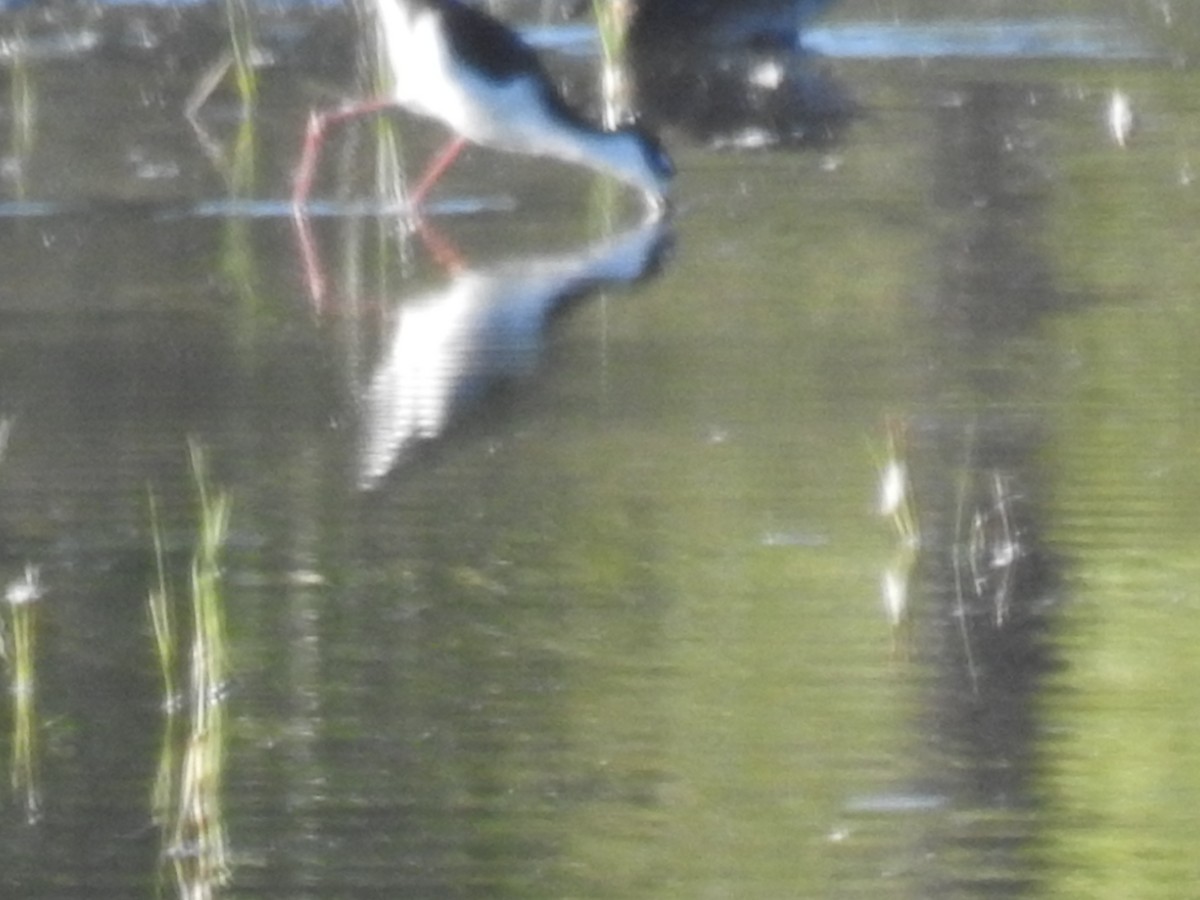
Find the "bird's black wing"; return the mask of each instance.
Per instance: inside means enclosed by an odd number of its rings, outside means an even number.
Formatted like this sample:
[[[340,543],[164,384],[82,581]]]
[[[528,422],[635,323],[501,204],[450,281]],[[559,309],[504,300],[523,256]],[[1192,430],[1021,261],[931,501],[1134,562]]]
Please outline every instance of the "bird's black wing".
[[[593,124],[564,101],[555,88],[537,53],[513,30],[484,12],[457,0],[440,0],[451,51],[461,60],[473,66],[494,80],[503,82],[524,76],[531,77],[547,106],[562,119],[572,122],[581,127],[594,128]]]
[[[513,31],[487,14],[456,0],[446,0],[442,7],[450,47],[457,57],[481,71],[493,80],[507,81],[519,75],[542,74],[542,65],[535,52]]]

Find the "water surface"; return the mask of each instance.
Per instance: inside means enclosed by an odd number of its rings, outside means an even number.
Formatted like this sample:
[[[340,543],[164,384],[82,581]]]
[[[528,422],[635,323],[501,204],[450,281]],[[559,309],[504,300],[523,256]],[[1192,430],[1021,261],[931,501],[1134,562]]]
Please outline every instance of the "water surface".
[[[297,234],[286,198],[307,111],[354,85],[286,52],[260,72],[251,124],[227,84],[203,107],[199,137],[181,111],[210,55],[72,50],[7,64],[0,127],[0,570],[7,597],[0,884],[12,896],[439,897],[1191,897],[1197,877],[1192,826],[1200,758],[1193,711],[1200,372],[1195,361],[1195,19],[1082,1],[1000,11],[1023,33],[1124,34],[1139,52],[984,52],[999,5],[979,0],[944,21],[938,4],[842,4],[812,35],[873,35],[869,50],[809,58],[826,96],[854,97],[858,112],[819,140],[739,153],[665,127],[680,173],[673,219],[643,226],[635,200],[566,167],[471,151],[435,196],[429,230],[405,236],[374,127],[349,128],[328,147],[308,235]],[[201,514],[188,446],[203,447],[210,490],[231,500],[217,588],[224,631],[193,625],[189,572]],[[188,695],[169,716],[146,597],[156,583],[152,494],[177,624],[176,688],[219,670],[219,689]],[[437,148],[438,129],[396,117],[402,172]],[[572,38],[552,64],[585,80],[596,60]],[[933,34],[956,50],[903,50],[905,38]],[[1114,102],[1132,109],[1133,129],[1114,131]],[[881,515],[880,480],[906,488]]]

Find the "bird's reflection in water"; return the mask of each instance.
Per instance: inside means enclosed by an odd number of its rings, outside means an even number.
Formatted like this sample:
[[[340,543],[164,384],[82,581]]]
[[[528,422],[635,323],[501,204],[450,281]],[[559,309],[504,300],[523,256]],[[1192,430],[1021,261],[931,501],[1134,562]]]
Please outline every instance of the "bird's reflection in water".
[[[448,280],[441,286],[405,300],[397,310],[379,359],[361,393],[360,434],[357,470],[359,487],[367,491],[375,487],[419,446],[436,438],[502,384],[531,372],[538,364],[548,322],[569,303],[605,286],[633,284],[657,272],[670,241],[669,225],[659,219],[566,252],[515,257],[475,269],[463,264],[451,265]],[[422,238],[443,261],[454,256],[443,240],[425,224]]]

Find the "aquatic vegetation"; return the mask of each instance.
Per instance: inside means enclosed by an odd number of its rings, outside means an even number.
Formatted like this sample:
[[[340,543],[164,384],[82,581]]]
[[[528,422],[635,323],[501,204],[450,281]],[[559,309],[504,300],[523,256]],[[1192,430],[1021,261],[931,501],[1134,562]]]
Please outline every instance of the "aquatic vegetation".
[[[244,113],[248,114],[256,101],[258,88],[256,72],[256,66],[259,56],[254,39],[253,19],[247,0],[224,0],[224,8],[230,32],[232,69],[238,94],[241,99]]]
[[[22,804],[27,821],[31,823],[39,820],[41,807],[37,773],[36,666],[37,607],[45,592],[42,582],[40,566],[26,561],[23,573],[6,584],[0,609],[0,658],[6,665],[9,687],[12,698],[12,728],[11,788]],[[12,417],[0,417],[0,462],[6,452],[13,422]]]
[[[181,637],[171,611],[176,602],[169,588],[156,505],[151,495],[157,582],[149,593],[149,610],[164,684],[166,721],[158,773],[153,790],[152,809],[163,834],[162,862],[173,878],[181,896],[198,897],[211,896],[213,889],[229,880],[227,846],[221,800],[225,742],[225,685],[227,676],[226,643],[220,557],[227,533],[231,504],[228,494],[212,489],[203,452],[195,442],[190,447],[192,470],[197,489],[199,522],[189,573],[187,597],[190,615],[190,641],[186,655],[179,653]],[[183,668],[183,690],[176,690],[176,668]]]
[[[1017,567],[1027,554],[1014,509],[1015,498],[1010,478],[1000,469],[976,465],[973,427],[965,435],[966,444],[961,465],[950,477],[955,479],[953,528],[946,546],[937,550],[947,553],[953,577],[954,617],[959,629],[968,668],[975,677],[974,656],[968,622],[988,618],[996,630],[1007,626],[1011,613]],[[886,615],[893,628],[902,625],[909,617],[909,584],[923,547],[906,454],[904,424],[890,419],[887,426],[887,451],[879,466],[878,513],[891,521],[899,541],[895,555],[884,571],[881,588]]]
[[[627,30],[633,13],[633,4],[628,0],[593,0],[593,10],[601,43],[600,88],[602,121],[607,128],[615,128],[631,117],[632,91],[625,59]],[[589,210],[601,220],[597,234],[611,233],[620,188],[609,179],[595,179]]]
[[[895,530],[898,541],[895,554],[884,572],[881,588],[885,613],[893,629],[898,629],[907,621],[909,613],[908,601],[909,585],[920,550],[920,532],[908,469],[905,424],[890,416],[887,421],[886,449],[879,466],[878,501],[877,509],[880,515],[890,520]]]
[[[224,0],[223,6],[230,35],[230,46],[200,76],[184,104],[184,113],[205,153],[219,169],[228,174],[237,196],[245,196],[247,190],[237,191],[238,186],[249,187],[246,183],[253,170],[253,154],[249,150],[254,142],[253,113],[258,99],[258,81],[257,70],[266,57],[255,40],[252,14],[247,0]],[[241,124],[230,163],[221,142],[207,129],[200,116],[201,109],[231,73],[241,107]]]
[[[243,116],[249,116],[257,99],[258,86],[256,70],[261,60],[261,54],[254,39],[253,18],[246,0],[224,0],[223,6],[230,35],[230,46],[200,77],[185,103],[185,111],[189,119],[194,120],[202,107],[232,71],[237,92],[242,104]]]
[[[916,548],[920,543],[920,533],[908,471],[905,423],[890,416],[887,422],[886,447],[884,457],[879,467],[879,488],[878,511],[881,516],[890,519],[901,542]]]
[[[1013,520],[1013,495],[1007,478],[999,470],[985,471],[988,496],[977,504],[972,512],[969,529],[960,514],[956,544],[962,548],[962,553],[956,559],[956,584],[961,598],[965,585],[976,601],[981,601],[991,614],[996,627],[1003,627],[1007,622],[1011,608],[1012,583],[1017,563],[1025,553]]]
[[[27,55],[23,50],[27,39],[20,28],[11,43],[11,56],[9,97],[11,110],[11,138],[9,158],[5,166],[15,183],[17,198],[24,198],[26,162],[33,156],[36,110],[36,98]]]
[[[601,94],[603,101],[603,116],[606,127],[615,127],[626,114],[630,105],[630,90],[624,62],[627,31],[632,14],[632,4],[627,0],[593,0],[593,8],[601,43]]]
[[[395,211],[407,208],[408,187],[401,135],[401,124],[393,115],[374,116],[364,141],[360,130],[348,129],[346,140],[338,142],[333,182],[337,203],[348,203],[355,188],[366,189],[379,210]],[[403,267],[412,262],[409,250],[410,222],[406,216],[394,215],[371,216],[338,215],[338,234],[342,246],[339,256],[352,262],[341,275],[337,293],[342,304],[353,304],[366,295],[389,294],[388,277],[398,263]],[[375,18],[366,10],[358,10],[366,31],[374,40],[361,42],[358,61],[362,94],[379,98],[391,94],[392,71],[387,58],[385,37]],[[293,218],[312,305],[319,312],[323,310],[327,292],[326,279],[317,244],[307,216],[299,215]],[[361,174],[369,172],[370,184],[362,184]]]
[[[391,116],[376,116],[374,130],[376,149],[375,188],[380,199],[398,207],[403,203],[407,189],[404,164],[396,121]],[[386,38],[382,28],[375,26],[371,32],[374,39],[370,46],[370,59],[366,61],[370,84],[369,89],[372,95],[381,97],[391,95],[393,74],[388,61]]]
[[[152,490],[147,493],[156,566],[157,582],[148,593],[148,606],[155,642],[156,654],[163,682],[165,700],[164,708],[169,711],[176,709],[180,702],[174,678],[176,640],[171,601],[166,581],[162,532],[159,522],[156,498]]]
[[[36,763],[36,607],[43,594],[39,567],[27,562],[22,576],[10,582],[5,588],[4,599],[11,630],[11,651],[6,653],[13,704],[13,722],[11,783],[14,794],[22,800],[27,821],[32,823],[40,819],[40,803]]]

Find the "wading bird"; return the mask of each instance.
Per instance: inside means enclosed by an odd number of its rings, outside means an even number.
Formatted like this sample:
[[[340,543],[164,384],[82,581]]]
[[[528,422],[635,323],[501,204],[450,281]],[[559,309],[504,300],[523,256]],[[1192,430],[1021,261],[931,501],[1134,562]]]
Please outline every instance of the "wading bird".
[[[395,107],[441,122],[456,134],[432,161],[409,195],[412,208],[417,208],[468,142],[513,153],[550,157],[607,174],[640,191],[652,213],[663,214],[674,167],[659,141],[636,123],[608,131],[592,123],[566,104],[532,48],[510,29],[487,14],[458,0],[374,0],[394,85],[389,95],[311,116],[300,163],[295,176],[293,201],[298,213],[307,203],[323,138],[330,126],[348,119]]]

